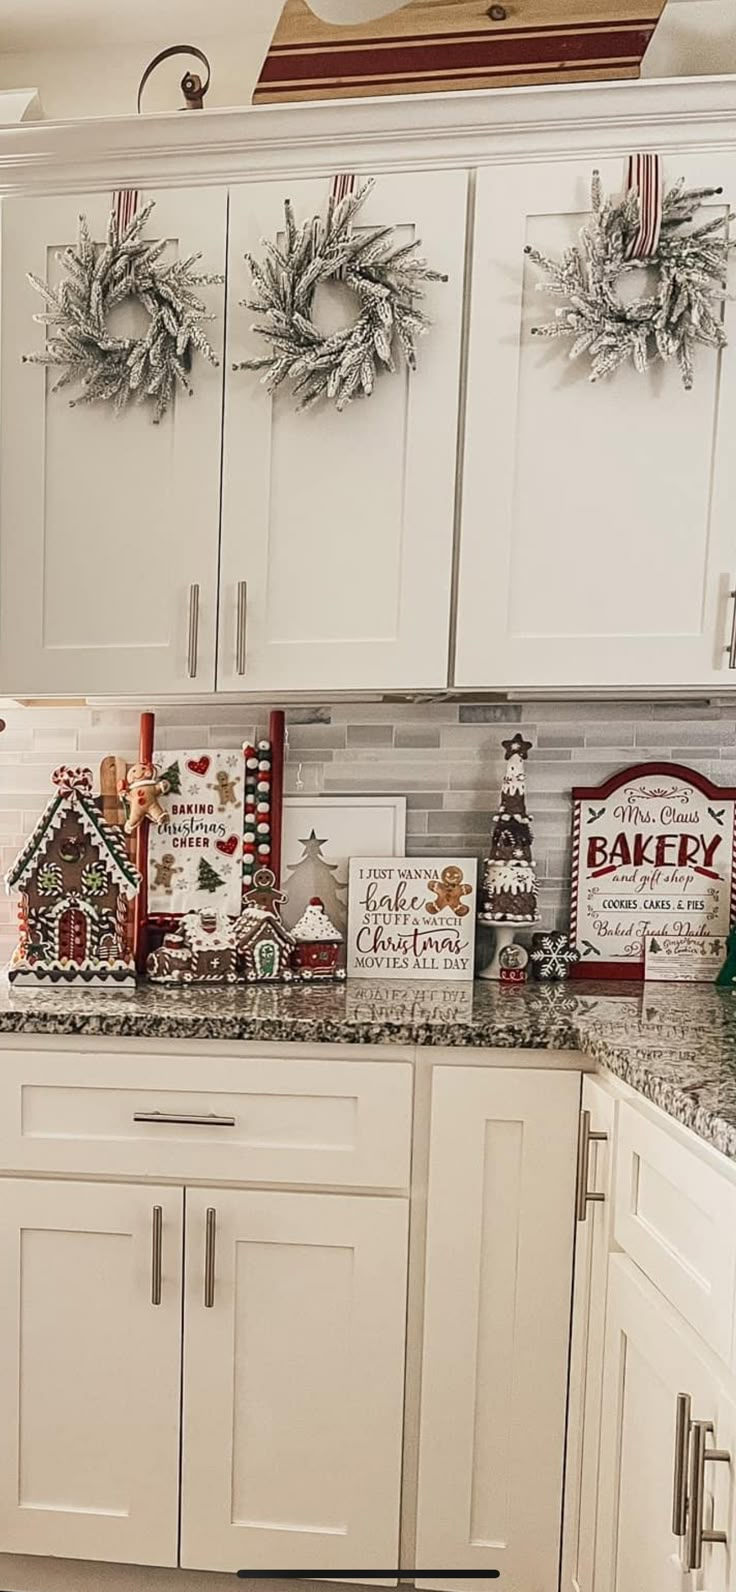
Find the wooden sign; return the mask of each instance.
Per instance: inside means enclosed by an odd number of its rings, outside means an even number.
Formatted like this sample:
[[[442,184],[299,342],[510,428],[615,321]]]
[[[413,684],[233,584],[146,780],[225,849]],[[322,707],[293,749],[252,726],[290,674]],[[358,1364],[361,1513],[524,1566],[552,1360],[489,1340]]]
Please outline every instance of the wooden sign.
[[[474,89],[546,82],[639,77],[640,64],[664,7],[665,0],[524,0],[523,5],[488,6],[487,0],[414,0],[393,11],[388,0],[384,15],[369,21],[334,24],[317,16],[307,0],[286,0],[254,93],[254,103]]]
[[[573,977],[644,977],[645,943],[652,937],[710,940],[727,934],[733,916],[734,866],[734,818],[736,789],[719,787],[693,770],[671,763],[648,763],[626,769],[597,787],[573,789],[574,812],[571,934],[582,956]]]
[[[462,980],[472,980],[474,971],[477,860],[465,858],[352,859],[350,863],[347,962],[348,975],[358,978]]]

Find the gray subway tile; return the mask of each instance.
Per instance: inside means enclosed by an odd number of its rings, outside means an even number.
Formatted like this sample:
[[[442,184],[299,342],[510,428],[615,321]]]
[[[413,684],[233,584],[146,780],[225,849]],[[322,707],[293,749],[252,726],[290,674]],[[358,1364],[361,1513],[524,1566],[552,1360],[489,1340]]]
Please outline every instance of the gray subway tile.
[[[392,724],[385,724],[363,725],[347,725],[347,746],[393,746],[394,732]]]

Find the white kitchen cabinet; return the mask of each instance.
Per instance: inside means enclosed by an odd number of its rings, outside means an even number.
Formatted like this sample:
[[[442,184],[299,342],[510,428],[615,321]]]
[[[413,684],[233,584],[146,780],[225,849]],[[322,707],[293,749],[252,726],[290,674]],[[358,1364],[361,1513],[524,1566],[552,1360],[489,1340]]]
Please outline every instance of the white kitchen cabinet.
[[[181,1565],[187,1568],[301,1571],[315,1576],[358,1568],[386,1569],[398,1564],[408,1213],[406,1200],[305,1193],[187,1190],[187,1207]]]
[[[4,1552],[166,1566],[177,1564],[179,1484],[182,1192],[176,1189],[9,1179],[0,1184],[0,1548]],[[160,1225],[160,1290],[158,1286],[157,1221]]]
[[[557,300],[537,290],[542,274],[523,252],[529,244],[556,255],[574,242],[589,213],[591,171],[598,164],[605,190],[620,193],[624,176],[622,158],[516,160],[489,167],[478,174],[470,331],[455,683],[459,687],[727,686],[734,682],[727,655],[733,611],[729,594],[736,583],[732,506],[736,492],[736,312],[731,301],[723,308],[731,345],[720,356],[704,348],[697,353],[694,391],[684,392],[675,365],[640,375],[627,368],[591,387],[585,358],[569,363],[569,340],[551,341],[532,336],[533,326],[554,317]],[[664,162],[668,186],[682,176],[689,187],[723,186],[724,197],[709,201],[705,215],[722,213],[736,190],[736,153],[710,147],[704,153],[676,149]]]
[[[726,1592],[733,1587],[734,1466],[710,1461],[703,1466],[705,1528],[727,1532],[728,1543],[704,1543],[701,1570],[688,1572],[684,1540],[673,1532],[677,1395],[689,1395],[692,1420],[712,1422],[708,1445],[734,1454],[736,1426],[732,1394],[713,1355],[627,1257],[616,1255],[610,1261],[604,1370],[595,1573],[595,1592],[628,1592],[640,1586],[650,1592]],[[690,1508],[693,1492],[688,1463],[686,1473]]]
[[[53,393],[54,371],[21,362],[23,354],[44,349],[44,329],[31,319],[44,305],[25,273],[59,281],[58,251],[76,240],[78,213],[85,212],[94,239],[104,239],[113,194],[104,192],[4,199],[1,222],[2,254],[2,445],[0,467],[0,692],[25,695],[180,693],[214,690],[223,371],[197,356],[193,371],[194,396],[179,393],[160,425],[152,424],[150,406],[132,404],[120,417],[106,404],[70,407],[69,390]],[[148,234],[165,238],[172,253],[202,253],[201,270],[225,276],[227,197],[225,188],[146,189],[140,200],[156,199]],[[200,294],[215,318],[209,331],[213,347],[223,354],[223,284],[202,287]],[[121,306],[113,314],[116,331],[144,330],[147,318],[139,306]]]
[[[594,1592],[594,1561],[603,1358],[608,1261],[612,1220],[612,1174],[616,1104],[610,1093],[593,1076],[583,1078],[580,1134],[603,1135],[605,1138],[589,1138],[587,1174],[583,1157],[579,1159],[576,1203],[578,1220],[575,1254],[563,1526],[561,1592]],[[601,1196],[583,1200],[583,1195]]]
[[[458,170],[380,175],[359,216],[363,227],[394,225],[403,241],[421,240],[421,255],[450,278],[446,284],[426,284],[426,307],[434,325],[418,346],[418,371],[382,376],[371,399],[354,401],[341,415],[327,402],[300,414],[285,387],[270,396],[257,372],[233,371],[232,365],[264,351],[263,339],[252,334],[254,315],[239,302],[251,295],[250,275],[243,258],[247,250],[260,258],[263,238],[275,238],[283,228],[284,198],[290,196],[298,222],[326,209],[331,178],[249,184],[231,189],[228,261],[228,318],[218,685],[221,690],[326,690],[357,688],[446,687],[452,574],[459,369],[463,302],[467,173]],[[352,295],[335,285],[318,290],[315,312],[319,325],[336,326],[356,313]]]
[[[473,1587],[484,1586],[483,1570],[499,1570],[507,1587],[550,1589],[558,1584],[574,1219],[573,1215],[580,1079],[576,1072],[439,1066],[434,1075],[430,1153],[417,1538],[417,1586],[458,1589],[465,1571],[474,1571]],[[444,1571],[447,1578],[424,1575],[429,1570]]]

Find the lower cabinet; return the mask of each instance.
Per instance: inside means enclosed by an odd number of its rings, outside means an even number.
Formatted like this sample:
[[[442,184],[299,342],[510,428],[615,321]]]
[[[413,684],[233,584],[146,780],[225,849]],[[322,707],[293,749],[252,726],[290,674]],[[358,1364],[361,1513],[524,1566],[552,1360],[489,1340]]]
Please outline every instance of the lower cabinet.
[[[575,1171],[580,1092],[578,1072],[462,1067],[435,1069],[432,1101],[417,1536],[417,1586],[457,1589],[466,1573],[482,1588],[485,1572],[500,1571],[502,1586],[522,1592],[547,1592],[558,1586],[574,1226]]]
[[[717,1363],[701,1341],[627,1257],[616,1255],[610,1261],[598,1493],[595,1592],[714,1592],[726,1592],[733,1587],[734,1464],[707,1458],[711,1448],[736,1456],[736,1412]],[[677,1398],[684,1393],[689,1398],[691,1421],[710,1423],[704,1458],[697,1464],[691,1427],[682,1428],[681,1463],[678,1471]],[[700,1531],[695,1532],[696,1555],[691,1559],[692,1544],[674,1529],[673,1510],[678,1504],[684,1517],[700,1512],[698,1497],[702,1497],[703,1532],[726,1532],[727,1543],[699,1541]],[[687,1565],[701,1559],[701,1568],[688,1570]]]
[[[401,1481],[408,1210],[407,1200],[303,1193],[187,1190],[181,1566],[189,1568],[320,1573],[397,1566]]]
[[[0,1185],[0,1549],[9,1552],[168,1566],[177,1564],[179,1497],[179,1420],[181,1352],[181,1265],[183,1194],[181,1189],[7,1179]]]
[[[604,1351],[608,1264],[612,1218],[612,1175],[616,1103],[607,1090],[590,1075],[583,1078],[579,1172],[580,1184],[576,1198],[577,1230],[572,1320],[561,1592],[595,1592],[594,1570],[601,1410],[601,1387]]]

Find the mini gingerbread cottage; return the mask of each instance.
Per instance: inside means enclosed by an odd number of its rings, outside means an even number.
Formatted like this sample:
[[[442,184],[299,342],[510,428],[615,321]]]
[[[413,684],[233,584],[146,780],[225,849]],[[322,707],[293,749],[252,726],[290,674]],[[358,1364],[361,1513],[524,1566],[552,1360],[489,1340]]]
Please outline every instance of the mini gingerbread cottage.
[[[338,966],[343,936],[330,919],[320,897],[313,897],[293,930],[293,936],[296,943],[293,961],[295,968],[304,980],[345,977],[344,972]]]
[[[290,981],[293,976],[291,965],[295,941],[280,919],[276,907],[287,898],[276,888],[274,874],[269,868],[261,868],[255,872],[252,888],[246,892],[244,909],[234,926],[240,966],[248,982]]]
[[[201,983],[234,982],[236,978],[236,944],[234,923],[224,914],[192,911],[183,916],[177,928],[165,936],[161,946],[149,954],[147,962],[148,977],[155,981],[169,983]]]
[[[56,790],[24,848],[5,878],[9,893],[19,892],[20,940],[9,970],[10,981],[18,985],[78,982],[109,987],[135,984],[135,966],[130,952],[129,927],[130,905],[140,889],[141,877],[128,856],[123,832],[105,821],[92,795],[92,772],[87,769],[61,767],[52,775]]]

